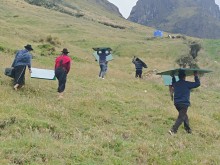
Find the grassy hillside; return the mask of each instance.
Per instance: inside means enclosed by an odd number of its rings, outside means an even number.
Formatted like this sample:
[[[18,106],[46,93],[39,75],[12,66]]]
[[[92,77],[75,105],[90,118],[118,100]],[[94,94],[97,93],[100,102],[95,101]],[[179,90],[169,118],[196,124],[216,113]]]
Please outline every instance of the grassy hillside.
[[[0,7],[0,66],[2,71],[0,77],[0,164],[78,164],[113,164],[117,165],[174,164],[220,164],[220,119],[219,104],[220,92],[219,77],[220,61],[219,56],[220,50],[220,40],[201,40],[190,38],[184,39],[151,39],[153,29],[131,23],[94,6],[95,11],[91,10],[92,1],[72,1],[83,11],[89,15],[79,18],[40,7],[30,5],[21,0],[4,0]],[[161,77],[155,75],[155,72],[175,67],[175,60],[189,51],[187,44],[188,40],[196,40],[202,44],[203,48],[199,53],[198,61],[199,67],[213,70],[214,72],[201,77],[202,86],[192,92],[191,98],[192,104],[189,111],[190,120],[193,131],[192,135],[187,135],[181,127],[177,135],[171,136],[167,133],[177,117],[177,113],[169,96],[168,88],[164,86]],[[64,47],[68,48],[73,61],[71,70],[69,74],[64,99],[58,101],[56,90],[58,81],[50,81],[35,79],[31,79],[29,73],[26,74],[26,84],[25,88],[17,92],[12,89],[11,80],[3,74],[4,68],[10,66],[13,60],[15,51],[22,48],[29,42],[34,47],[32,66],[39,68],[53,69],[55,58]],[[109,69],[105,80],[98,79],[99,67],[92,55],[92,47],[108,46],[113,49],[114,60],[109,63]],[[149,68],[144,70],[144,80],[138,80],[134,78],[135,70],[131,60],[134,55],[138,56],[148,64]],[[110,26],[103,25],[100,21],[104,21],[108,23],[125,27],[125,29],[114,28]]]

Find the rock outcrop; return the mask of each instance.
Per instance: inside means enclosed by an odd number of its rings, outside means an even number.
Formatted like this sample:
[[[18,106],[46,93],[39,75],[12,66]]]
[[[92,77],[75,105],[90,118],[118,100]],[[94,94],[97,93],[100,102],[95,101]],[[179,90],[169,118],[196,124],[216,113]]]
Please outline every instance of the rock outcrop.
[[[128,20],[144,25],[154,27],[164,31],[175,33],[179,33],[191,36],[203,38],[220,38],[220,13],[219,6],[215,4],[215,0],[154,0],[138,0],[137,4],[133,8],[129,17]]]
[[[118,8],[118,7],[106,0],[95,0],[96,3],[99,4],[105,8],[107,8],[105,9],[120,16],[121,18],[122,16]]]

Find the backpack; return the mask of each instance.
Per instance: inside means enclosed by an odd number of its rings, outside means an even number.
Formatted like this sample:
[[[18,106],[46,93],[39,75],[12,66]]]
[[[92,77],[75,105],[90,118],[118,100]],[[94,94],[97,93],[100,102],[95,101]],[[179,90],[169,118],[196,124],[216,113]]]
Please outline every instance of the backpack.
[[[14,78],[15,76],[15,70],[12,66],[11,68],[5,68],[5,70],[4,74],[9,77]]]

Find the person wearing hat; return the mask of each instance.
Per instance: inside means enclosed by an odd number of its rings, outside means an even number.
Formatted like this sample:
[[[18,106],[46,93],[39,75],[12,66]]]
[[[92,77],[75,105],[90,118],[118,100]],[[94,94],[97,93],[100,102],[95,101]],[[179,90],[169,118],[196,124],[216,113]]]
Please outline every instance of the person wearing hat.
[[[25,76],[26,66],[28,66],[29,71],[31,74],[31,63],[32,55],[30,53],[33,49],[31,45],[27,44],[28,45],[24,46],[25,49],[20,50],[16,52],[15,58],[13,62],[12,67],[14,67],[14,88],[17,92],[18,88],[25,86]]]
[[[186,76],[185,72],[183,71],[179,71],[178,78],[179,76],[179,81],[176,82],[175,76],[172,76],[172,84],[174,92],[174,104],[179,114],[177,119],[176,119],[175,123],[169,131],[170,134],[172,135],[176,133],[179,127],[182,123],[184,123],[184,127],[187,133],[191,133],[191,129],[189,125],[189,121],[187,113],[188,108],[190,105],[190,90],[194,88],[196,88],[200,86],[200,81],[198,77],[198,73],[196,72],[194,72],[194,76],[195,82],[190,82],[185,80]]]
[[[69,52],[68,52],[67,48],[65,48],[61,51],[62,53],[62,54],[56,58],[55,63],[55,76],[57,77],[58,81],[58,88],[57,90],[59,94],[59,98],[62,98],[63,96],[63,91],[64,93],[66,83],[67,75],[69,72],[70,71],[71,59],[68,55]]]

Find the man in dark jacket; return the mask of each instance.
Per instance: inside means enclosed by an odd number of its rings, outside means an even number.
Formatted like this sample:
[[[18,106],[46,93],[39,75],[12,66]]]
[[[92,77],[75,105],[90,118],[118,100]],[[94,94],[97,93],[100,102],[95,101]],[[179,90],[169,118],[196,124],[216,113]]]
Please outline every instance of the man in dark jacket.
[[[184,72],[182,71],[180,71],[178,77],[179,75],[179,80],[177,83],[174,75],[172,79],[172,84],[174,91],[174,104],[179,113],[178,118],[177,118],[175,123],[169,132],[172,135],[176,133],[180,125],[184,122],[184,127],[187,132],[187,133],[191,133],[191,129],[189,125],[189,121],[187,113],[188,108],[190,105],[190,90],[194,88],[196,88],[200,86],[200,81],[198,77],[198,73],[196,72],[194,72],[194,76],[195,82],[193,82],[185,81],[186,76]]]
[[[142,78],[142,71],[144,66],[142,61],[138,58],[134,57],[132,61],[133,64],[135,64],[136,71],[135,78],[139,78],[137,77]]]
[[[110,53],[110,50],[106,49],[102,49],[97,51],[97,55],[99,56],[99,63],[100,67],[99,78],[100,78],[104,79],[105,73],[106,75],[108,60],[107,62],[107,57]]]

